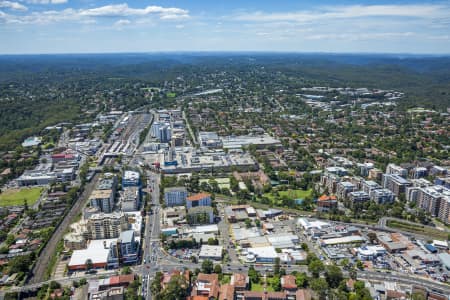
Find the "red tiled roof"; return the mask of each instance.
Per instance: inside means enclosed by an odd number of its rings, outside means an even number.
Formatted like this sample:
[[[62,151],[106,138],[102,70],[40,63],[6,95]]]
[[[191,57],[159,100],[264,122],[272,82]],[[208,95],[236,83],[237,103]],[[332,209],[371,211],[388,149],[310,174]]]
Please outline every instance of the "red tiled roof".
[[[229,284],[226,284],[221,286],[220,291],[219,300],[234,300],[234,286]]]
[[[281,278],[282,283],[282,288],[287,289],[295,289],[297,288],[296,279],[293,275],[286,275]]]
[[[200,200],[211,196],[211,194],[207,193],[199,193],[197,194],[196,194],[186,198],[187,201],[198,201]]]
[[[296,300],[311,300],[311,295],[309,291],[305,289],[300,289],[296,291]]]

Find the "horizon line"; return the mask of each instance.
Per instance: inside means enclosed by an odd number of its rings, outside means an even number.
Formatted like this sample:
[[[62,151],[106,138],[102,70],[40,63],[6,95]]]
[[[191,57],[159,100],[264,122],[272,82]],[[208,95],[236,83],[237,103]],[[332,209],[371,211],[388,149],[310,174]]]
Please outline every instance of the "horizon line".
[[[156,50],[154,51],[127,51],[95,52],[97,51],[89,52],[47,52],[25,53],[0,53],[0,56],[33,56],[70,55],[114,55],[137,54],[145,55],[146,54],[150,55],[161,54],[205,54],[209,53],[214,54],[228,54],[226,53],[235,54],[310,54],[333,55],[363,55],[396,56],[424,56],[445,57],[450,56],[450,53],[409,52],[367,52],[363,51],[359,52],[341,52],[319,51],[295,51],[273,50]]]

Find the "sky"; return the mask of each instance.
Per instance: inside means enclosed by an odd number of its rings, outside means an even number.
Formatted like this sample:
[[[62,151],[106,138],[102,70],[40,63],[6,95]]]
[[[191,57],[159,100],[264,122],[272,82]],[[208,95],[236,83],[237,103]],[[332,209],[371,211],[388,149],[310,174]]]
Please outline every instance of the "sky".
[[[0,0],[0,54],[82,53],[147,52],[184,51],[265,51],[290,52],[371,53],[450,54],[450,1],[421,1],[413,0],[383,1],[361,0],[357,1],[301,0],[163,0],[156,1],[136,0]]]

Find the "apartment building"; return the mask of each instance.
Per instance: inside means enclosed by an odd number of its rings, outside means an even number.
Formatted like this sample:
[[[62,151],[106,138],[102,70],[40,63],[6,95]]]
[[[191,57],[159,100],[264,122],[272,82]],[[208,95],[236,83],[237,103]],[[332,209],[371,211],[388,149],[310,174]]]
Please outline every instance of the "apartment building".
[[[93,207],[97,208],[102,212],[106,213],[110,213],[113,209],[114,205],[114,194],[112,190],[110,189],[107,189],[103,190],[94,190],[91,194],[89,198],[89,202],[91,207]]]
[[[403,193],[405,193],[407,186],[411,186],[411,182],[401,176],[397,174],[384,174],[383,177],[383,187],[390,190],[391,191],[397,196],[398,196]]]
[[[88,231],[91,239],[105,239],[118,238],[121,232],[128,229],[128,223],[126,215],[123,213],[108,213],[110,214],[102,213],[94,214],[88,219],[87,226]]]

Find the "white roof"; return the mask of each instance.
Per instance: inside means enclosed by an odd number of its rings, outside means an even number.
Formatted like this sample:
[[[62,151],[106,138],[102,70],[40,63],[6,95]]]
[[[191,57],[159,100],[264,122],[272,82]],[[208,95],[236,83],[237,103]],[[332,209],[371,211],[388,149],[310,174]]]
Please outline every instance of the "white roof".
[[[348,236],[337,238],[326,239],[321,242],[326,245],[345,244],[347,243],[362,242],[366,240],[363,237],[354,235],[356,236]]]
[[[199,255],[200,259],[202,257],[210,257],[221,258],[222,256],[223,246],[206,245],[202,245]]]
[[[444,247],[444,248],[448,247],[448,242],[446,241],[437,240],[433,240],[433,245],[439,247]]]
[[[330,225],[329,223],[318,220],[312,220],[310,221],[305,218],[300,218],[299,217],[298,222],[305,230],[312,228],[315,228],[320,229],[323,227],[329,227]]]
[[[71,266],[84,265],[87,259],[92,259],[93,264],[100,263],[107,263],[110,249],[111,242],[118,240],[116,239],[105,239],[103,240],[92,240],[89,244],[87,249],[79,250],[74,250],[71,258],[68,265]],[[104,242],[106,242],[106,249],[104,246]]]
[[[192,229],[192,232],[195,233],[203,233],[214,232],[218,232],[218,226],[215,224],[210,225],[198,226]]]
[[[266,258],[270,258],[274,259],[279,256],[278,255],[274,247],[272,246],[268,246],[266,247],[248,248],[247,250],[249,254],[252,254],[258,257]]]

